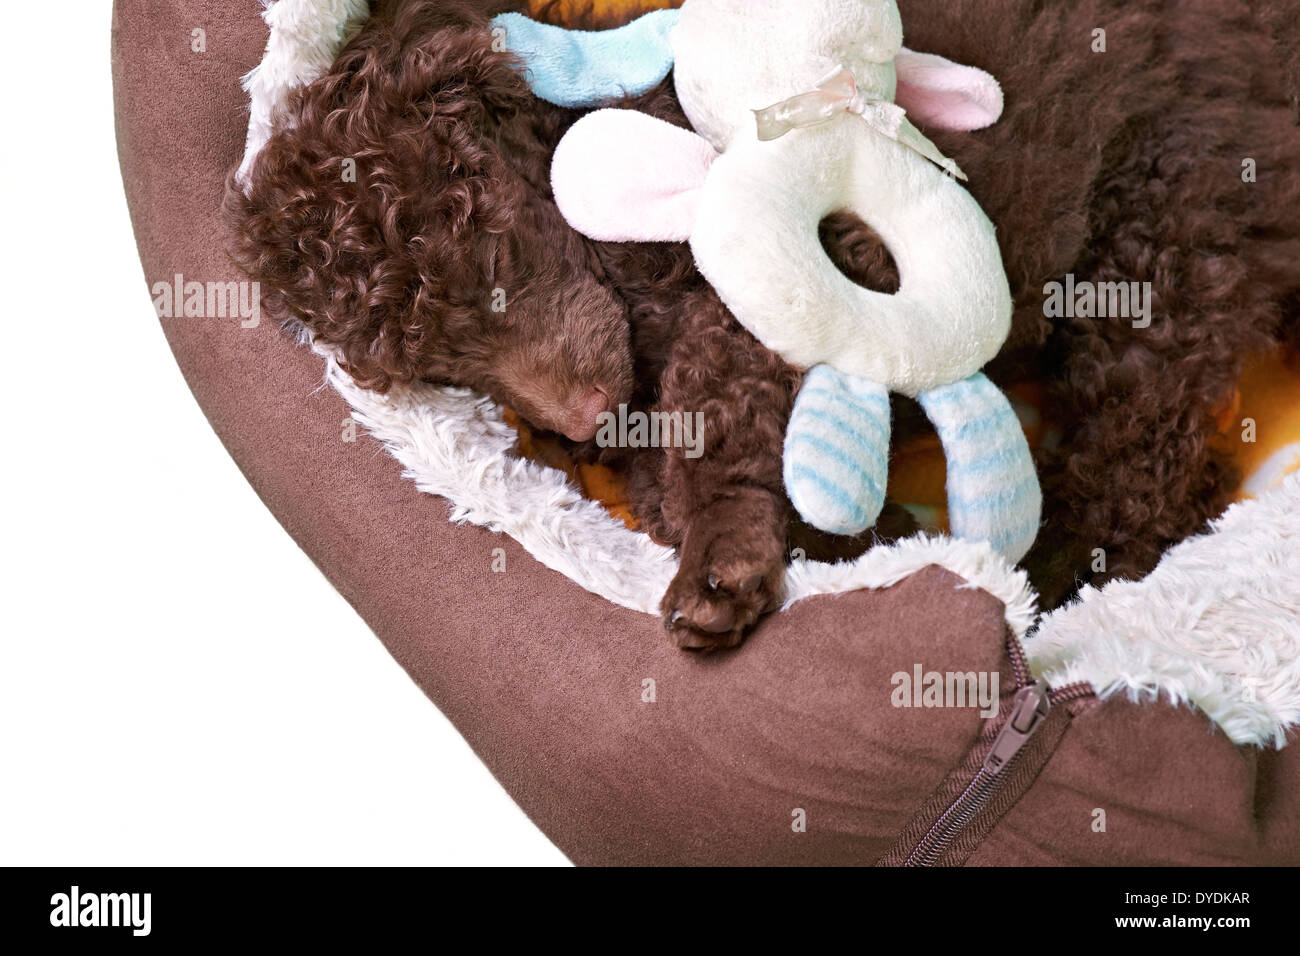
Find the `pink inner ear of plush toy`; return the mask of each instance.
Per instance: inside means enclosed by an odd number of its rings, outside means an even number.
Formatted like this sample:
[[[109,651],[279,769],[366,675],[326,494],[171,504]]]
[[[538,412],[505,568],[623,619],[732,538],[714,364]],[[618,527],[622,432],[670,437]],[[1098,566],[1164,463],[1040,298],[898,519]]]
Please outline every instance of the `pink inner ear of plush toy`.
[[[632,110],[606,109],[589,114],[574,125],[556,148],[552,169],[552,184],[557,205],[571,226],[588,237],[601,241],[688,241],[694,226],[701,188],[717,153],[709,143],[694,133]]]
[[[905,109],[909,117],[922,123],[950,129],[973,130],[989,126],[1000,117],[1003,107],[1003,95],[997,80],[985,71],[956,63],[936,55],[920,53],[903,48],[895,59],[898,83],[896,97],[897,104]]]

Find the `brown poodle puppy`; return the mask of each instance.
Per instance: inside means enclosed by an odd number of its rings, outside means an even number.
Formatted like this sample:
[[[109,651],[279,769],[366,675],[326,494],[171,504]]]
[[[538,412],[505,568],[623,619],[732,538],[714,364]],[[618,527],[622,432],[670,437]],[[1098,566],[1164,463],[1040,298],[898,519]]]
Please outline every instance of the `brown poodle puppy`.
[[[381,6],[328,72],[296,98],[293,127],[275,134],[257,159],[247,196],[232,187],[228,200],[237,230],[235,256],[262,283],[269,309],[340,351],[343,363],[361,385],[378,390],[418,379],[472,387],[515,409],[528,423],[584,444],[576,452],[605,460],[626,473],[637,516],[656,539],[681,549],[681,569],[663,602],[664,620],[675,643],[688,648],[733,647],[778,598],[792,520],[781,477],[782,434],[801,377],[740,328],[696,270],[687,247],[592,244],[565,224],[549,191],[550,154],[577,114],[534,99],[514,57],[495,49],[484,6],[453,0],[443,3],[408,2]],[[689,457],[683,449],[597,449],[597,416],[624,403],[634,408],[703,414],[703,457]],[[637,105],[685,125],[667,83]],[[861,551],[866,542],[831,543],[810,534],[796,543],[818,557]],[[847,251],[881,255],[866,229],[840,225]],[[345,158],[355,159],[355,182],[342,173]],[[895,510],[887,519],[909,531],[906,517]]]
[[[533,424],[583,442],[594,435],[597,415],[619,405],[703,414],[705,454],[693,459],[678,450],[580,449],[624,469],[636,514],[655,537],[680,548],[682,564],[662,607],[671,636],[682,647],[733,646],[776,600],[787,552],[799,546],[818,559],[856,554],[872,539],[836,540],[815,534],[795,520],[781,482],[782,437],[800,376],[741,329],[694,268],[686,246],[592,244],[565,225],[549,194],[549,152],[577,115],[532,98],[512,57],[492,48],[484,6],[451,1],[382,6],[329,72],[300,95],[295,127],[275,135],[258,161],[247,197],[231,191],[240,262],[271,291],[267,304],[337,347],[359,382],[377,389],[418,378],[474,387],[511,406]],[[1042,456],[1048,524],[1028,563],[1050,604],[1090,577],[1093,549],[1105,549],[1108,574],[1143,574],[1163,550],[1220,511],[1231,484],[1226,464],[1210,449],[1216,407],[1227,400],[1245,354],[1278,341],[1300,300],[1298,207],[1300,135],[1292,124],[1296,69],[1293,18],[1230,0],[1214,5],[1089,1],[1057,7],[1024,0],[913,0],[904,10],[909,45],[987,69],[1003,82],[1008,110],[998,125],[974,134],[930,132],[971,176],[971,190],[997,225],[1017,307],[1012,340],[991,373],[1003,381],[1028,373],[1052,381],[1065,440]],[[1073,272],[1080,278],[1152,283],[1153,322],[1144,330],[1123,319],[1047,319],[1043,285]],[[868,229],[849,216],[822,224],[826,248],[851,278],[886,292],[898,286],[891,259]],[[628,105],[685,125],[669,83]],[[896,433],[928,428],[910,403],[899,401]],[[886,536],[911,530],[895,508],[877,530]],[[1256,159],[1259,182],[1241,181],[1244,157]],[[340,175],[344,157],[356,159],[356,183]],[[1105,52],[1093,52],[1096,28],[1105,30]]]

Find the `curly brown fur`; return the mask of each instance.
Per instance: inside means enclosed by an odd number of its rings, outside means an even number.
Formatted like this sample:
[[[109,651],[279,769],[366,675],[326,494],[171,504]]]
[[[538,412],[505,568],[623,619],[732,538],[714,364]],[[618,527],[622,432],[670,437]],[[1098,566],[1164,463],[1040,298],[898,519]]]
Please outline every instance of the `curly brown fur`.
[[[959,157],[974,193],[996,225],[1016,305],[1012,338],[991,371],[995,377],[1031,367],[1050,382],[1064,440],[1039,456],[1045,492],[1045,530],[1026,562],[1048,606],[1064,598],[1082,581],[1145,575],[1167,546],[1196,531],[1225,506],[1236,479],[1224,452],[1214,449],[1215,411],[1227,405],[1246,356],[1276,344],[1300,312],[1300,130],[1293,124],[1300,3],[1235,0],[1093,0],[1056,4],[1015,0],[912,0],[903,7],[908,45],[988,69],[1003,85],[1007,109],[997,125],[974,134],[933,133],[937,144]],[[1046,319],[1043,285],[1069,273],[1095,281],[1151,282],[1153,324],[1141,330],[1125,319]],[[1260,181],[1242,182],[1242,159],[1255,158]],[[1093,29],[1106,30],[1106,53],[1092,52]],[[1105,551],[1105,572],[1094,572],[1094,548]]]
[[[420,378],[474,387],[514,406],[526,418],[579,439],[592,438],[596,413],[627,399],[633,386],[626,308],[612,292],[589,243],[568,228],[549,196],[548,155],[571,116],[539,108],[508,57],[494,50],[486,19],[473,4],[403,4],[391,14],[381,9],[325,76],[305,89],[292,106],[297,127],[274,136],[257,159],[247,197],[231,191],[231,203],[239,226],[236,256],[268,288],[267,307],[306,326],[318,342],[335,347],[359,384],[379,391]],[[343,160],[355,161],[355,182],[343,176]]]

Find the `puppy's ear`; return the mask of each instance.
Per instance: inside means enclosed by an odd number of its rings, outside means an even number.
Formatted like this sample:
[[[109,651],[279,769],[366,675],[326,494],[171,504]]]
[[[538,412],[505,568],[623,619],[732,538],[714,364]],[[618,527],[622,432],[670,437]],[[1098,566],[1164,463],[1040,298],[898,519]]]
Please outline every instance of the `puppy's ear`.
[[[686,241],[693,231],[702,186],[718,154],[708,142],[692,132],[632,110],[606,109],[593,113],[576,123],[557,146],[552,167],[552,185],[557,204],[571,227],[597,241]]]
[[[943,57],[902,48],[895,59],[897,82],[896,102],[905,109],[911,118],[922,123],[948,129],[973,130],[989,126],[999,118],[1003,109],[1003,94],[996,79],[983,70],[955,63]]]
[[[412,381],[424,375],[430,354],[438,346],[439,325],[433,320],[447,310],[432,299],[419,260],[410,255],[393,255],[376,236],[371,220],[356,210],[354,185],[334,183],[337,163],[318,162],[284,137],[274,136],[256,160],[247,193],[232,177],[226,192],[226,212],[233,226],[232,257],[247,274],[259,281],[266,313],[281,321],[300,323],[316,341],[335,349],[340,362],[362,387],[383,392],[396,383]]]

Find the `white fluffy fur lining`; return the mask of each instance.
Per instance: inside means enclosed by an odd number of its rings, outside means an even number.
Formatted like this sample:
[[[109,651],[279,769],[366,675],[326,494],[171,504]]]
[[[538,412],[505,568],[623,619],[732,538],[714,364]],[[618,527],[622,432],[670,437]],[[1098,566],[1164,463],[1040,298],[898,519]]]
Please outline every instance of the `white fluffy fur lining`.
[[[1125,692],[1136,699],[1160,697],[1199,706],[1238,743],[1279,744],[1300,719],[1300,476],[1292,476],[1281,489],[1228,511],[1210,534],[1174,547],[1147,581],[1114,583],[1099,591],[1085,589],[1078,603],[1047,616],[1026,643],[1037,672],[1056,685],[1085,679],[1106,694]],[[418,384],[380,395],[359,389],[326,350],[316,348],[326,361],[326,379],[352,407],[354,417],[386,446],[421,490],[448,498],[454,518],[510,534],[540,562],[618,605],[653,614],[678,565],[673,552],[630,530],[572,487],[562,473],[513,456],[515,436],[492,401],[469,392]],[[1023,638],[1036,620],[1036,598],[1025,576],[984,543],[920,536],[889,546],[877,547],[854,562],[832,565],[795,560],[785,578],[785,606],[814,595],[888,587],[930,565],[939,565],[1003,601],[1011,631]],[[253,103],[243,173],[270,134],[290,90],[319,76],[365,18],[366,0],[282,0],[264,14],[272,30],[265,59],[244,81]]]
[[[502,410],[490,400],[464,389],[448,389],[422,383],[393,387],[385,396],[358,387],[330,353],[318,347],[327,362],[327,381],[351,405],[353,418],[384,444],[421,490],[450,500],[452,519],[481,525],[512,536],[541,563],[616,604],[653,614],[677,567],[674,553],[611,517],[598,503],[584,499],[562,472],[513,456],[517,435],[503,419]]]
[[[786,573],[785,609],[800,600],[817,595],[841,593],[859,589],[876,589],[890,587],[927,566],[936,565],[950,570],[966,582],[961,586],[983,589],[1003,602],[1008,627],[1022,639],[1037,618],[1037,598],[1024,571],[1016,568],[988,544],[947,537],[919,534],[890,545],[879,545],[854,561],[832,564],[803,561],[794,561]]]
[[[405,473],[421,490],[450,499],[453,518],[508,533],[539,561],[616,604],[647,613],[657,613],[660,600],[678,567],[674,552],[653,542],[647,535],[631,531],[572,487],[564,473],[513,456],[516,436],[494,403],[469,391],[422,384],[395,387],[385,396],[358,387],[326,348],[316,348],[327,362],[327,381],[351,405],[353,416],[405,467]],[[791,565],[785,581],[785,606],[814,595],[890,586],[931,564],[948,568],[973,587],[983,588],[1004,602],[1009,626],[1022,637],[1035,619],[1035,597],[1025,576],[984,543],[920,536],[888,546],[879,546],[853,562],[832,565],[800,560]]]
[[[1076,603],[1047,615],[1026,643],[1037,671],[1054,686],[1081,680],[1090,682],[1103,695],[1123,693],[1133,700],[1166,698],[1174,704],[1191,703],[1206,713],[1237,743],[1283,745],[1287,731],[1300,722],[1300,475],[1295,475],[1258,499],[1235,505],[1212,525],[1212,532],[1171,547],[1154,572],[1140,582],[1113,582],[1100,590],[1085,587]]]

